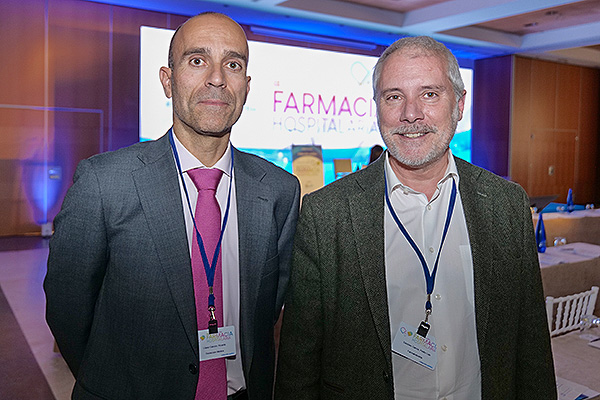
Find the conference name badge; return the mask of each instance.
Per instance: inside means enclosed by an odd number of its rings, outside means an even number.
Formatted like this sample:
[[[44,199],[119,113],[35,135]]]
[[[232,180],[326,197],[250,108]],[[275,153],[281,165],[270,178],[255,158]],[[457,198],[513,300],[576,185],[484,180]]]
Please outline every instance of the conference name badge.
[[[425,337],[417,334],[417,329],[403,322],[402,322],[392,344],[392,351],[410,360],[431,370],[434,370],[437,364],[436,342],[434,337],[430,334]]]
[[[208,329],[198,331],[198,337],[200,353],[200,361],[205,361],[220,358],[234,356],[236,355],[235,334],[235,330],[234,326],[227,326],[225,327],[219,327],[217,333],[211,334],[209,333]]]

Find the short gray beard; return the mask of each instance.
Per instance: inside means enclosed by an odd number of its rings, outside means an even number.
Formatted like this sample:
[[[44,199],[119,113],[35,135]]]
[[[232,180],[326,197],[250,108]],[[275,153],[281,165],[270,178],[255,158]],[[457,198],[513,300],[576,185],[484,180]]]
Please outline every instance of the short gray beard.
[[[453,133],[444,147],[438,148],[436,145],[424,158],[416,160],[401,156],[401,151],[397,148],[397,144],[390,140],[388,141],[382,134],[382,137],[392,157],[396,159],[401,164],[411,169],[418,169],[431,164],[441,158],[448,149],[457,127],[459,119],[459,109],[457,104],[452,113],[451,119],[452,119],[450,128]],[[432,134],[438,134],[439,128],[428,124],[414,124],[416,125],[403,126],[395,128],[385,133],[390,135],[397,134],[423,133]]]

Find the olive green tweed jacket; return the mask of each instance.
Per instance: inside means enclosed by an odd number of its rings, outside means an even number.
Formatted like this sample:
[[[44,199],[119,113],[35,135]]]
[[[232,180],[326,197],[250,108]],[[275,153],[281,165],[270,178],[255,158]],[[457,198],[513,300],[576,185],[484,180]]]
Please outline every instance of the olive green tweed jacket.
[[[277,400],[323,399],[390,400],[394,398],[390,331],[386,290],[384,236],[384,156],[378,161],[305,197],[295,238],[291,282],[286,300],[278,361],[275,396]],[[556,399],[555,379],[538,261],[527,195],[521,187],[457,158],[456,162],[460,179],[459,187],[469,234],[473,260],[477,336],[481,367],[482,398],[486,400],[533,399]]]

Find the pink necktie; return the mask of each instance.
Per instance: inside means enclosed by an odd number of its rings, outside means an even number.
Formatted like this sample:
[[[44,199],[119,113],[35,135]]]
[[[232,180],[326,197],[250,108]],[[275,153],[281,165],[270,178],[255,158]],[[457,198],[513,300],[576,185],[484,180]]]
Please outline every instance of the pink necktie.
[[[198,190],[198,198],[195,211],[195,217],[196,225],[201,236],[209,263],[211,263],[221,230],[221,224],[220,209],[215,196],[217,187],[223,172],[217,169],[202,169],[198,168],[188,171],[188,174]],[[196,393],[195,400],[227,400],[227,376],[225,359],[220,358],[199,362],[199,378]],[[198,330],[208,329],[208,323],[210,315],[208,311],[208,299],[209,293],[207,279],[204,266],[198,244],[196,233],[194,231],[193,238],[192,258],[191,256]],[[213,287],[216,308],[215,315],[220,327],[224,326],[223,321],[223,301],[221,252],[219,252],[215,272]]]

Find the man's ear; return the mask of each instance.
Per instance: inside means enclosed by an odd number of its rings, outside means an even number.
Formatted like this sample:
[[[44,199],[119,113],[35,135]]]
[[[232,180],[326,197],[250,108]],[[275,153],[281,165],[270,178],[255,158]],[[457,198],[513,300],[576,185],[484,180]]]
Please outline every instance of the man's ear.
[[[466,90],[463,90],[462,96],[459,99],[458,104],[459,112],[459,116],[458,120],[462,120],[465,103],[466,95]]]
[[[160,68],[159,73],[159,78],[163,87],[164,92],[167,98],[171,98],[172,97],[172,93],[171,80],[172,70],[169,68],[164,66]]]
[[[246,103],[247,97],[249,93],[250,89],[250,85],[251,77],[249,76],[247,76],[247,80],[246,95],[244,99],[244,104]]]

